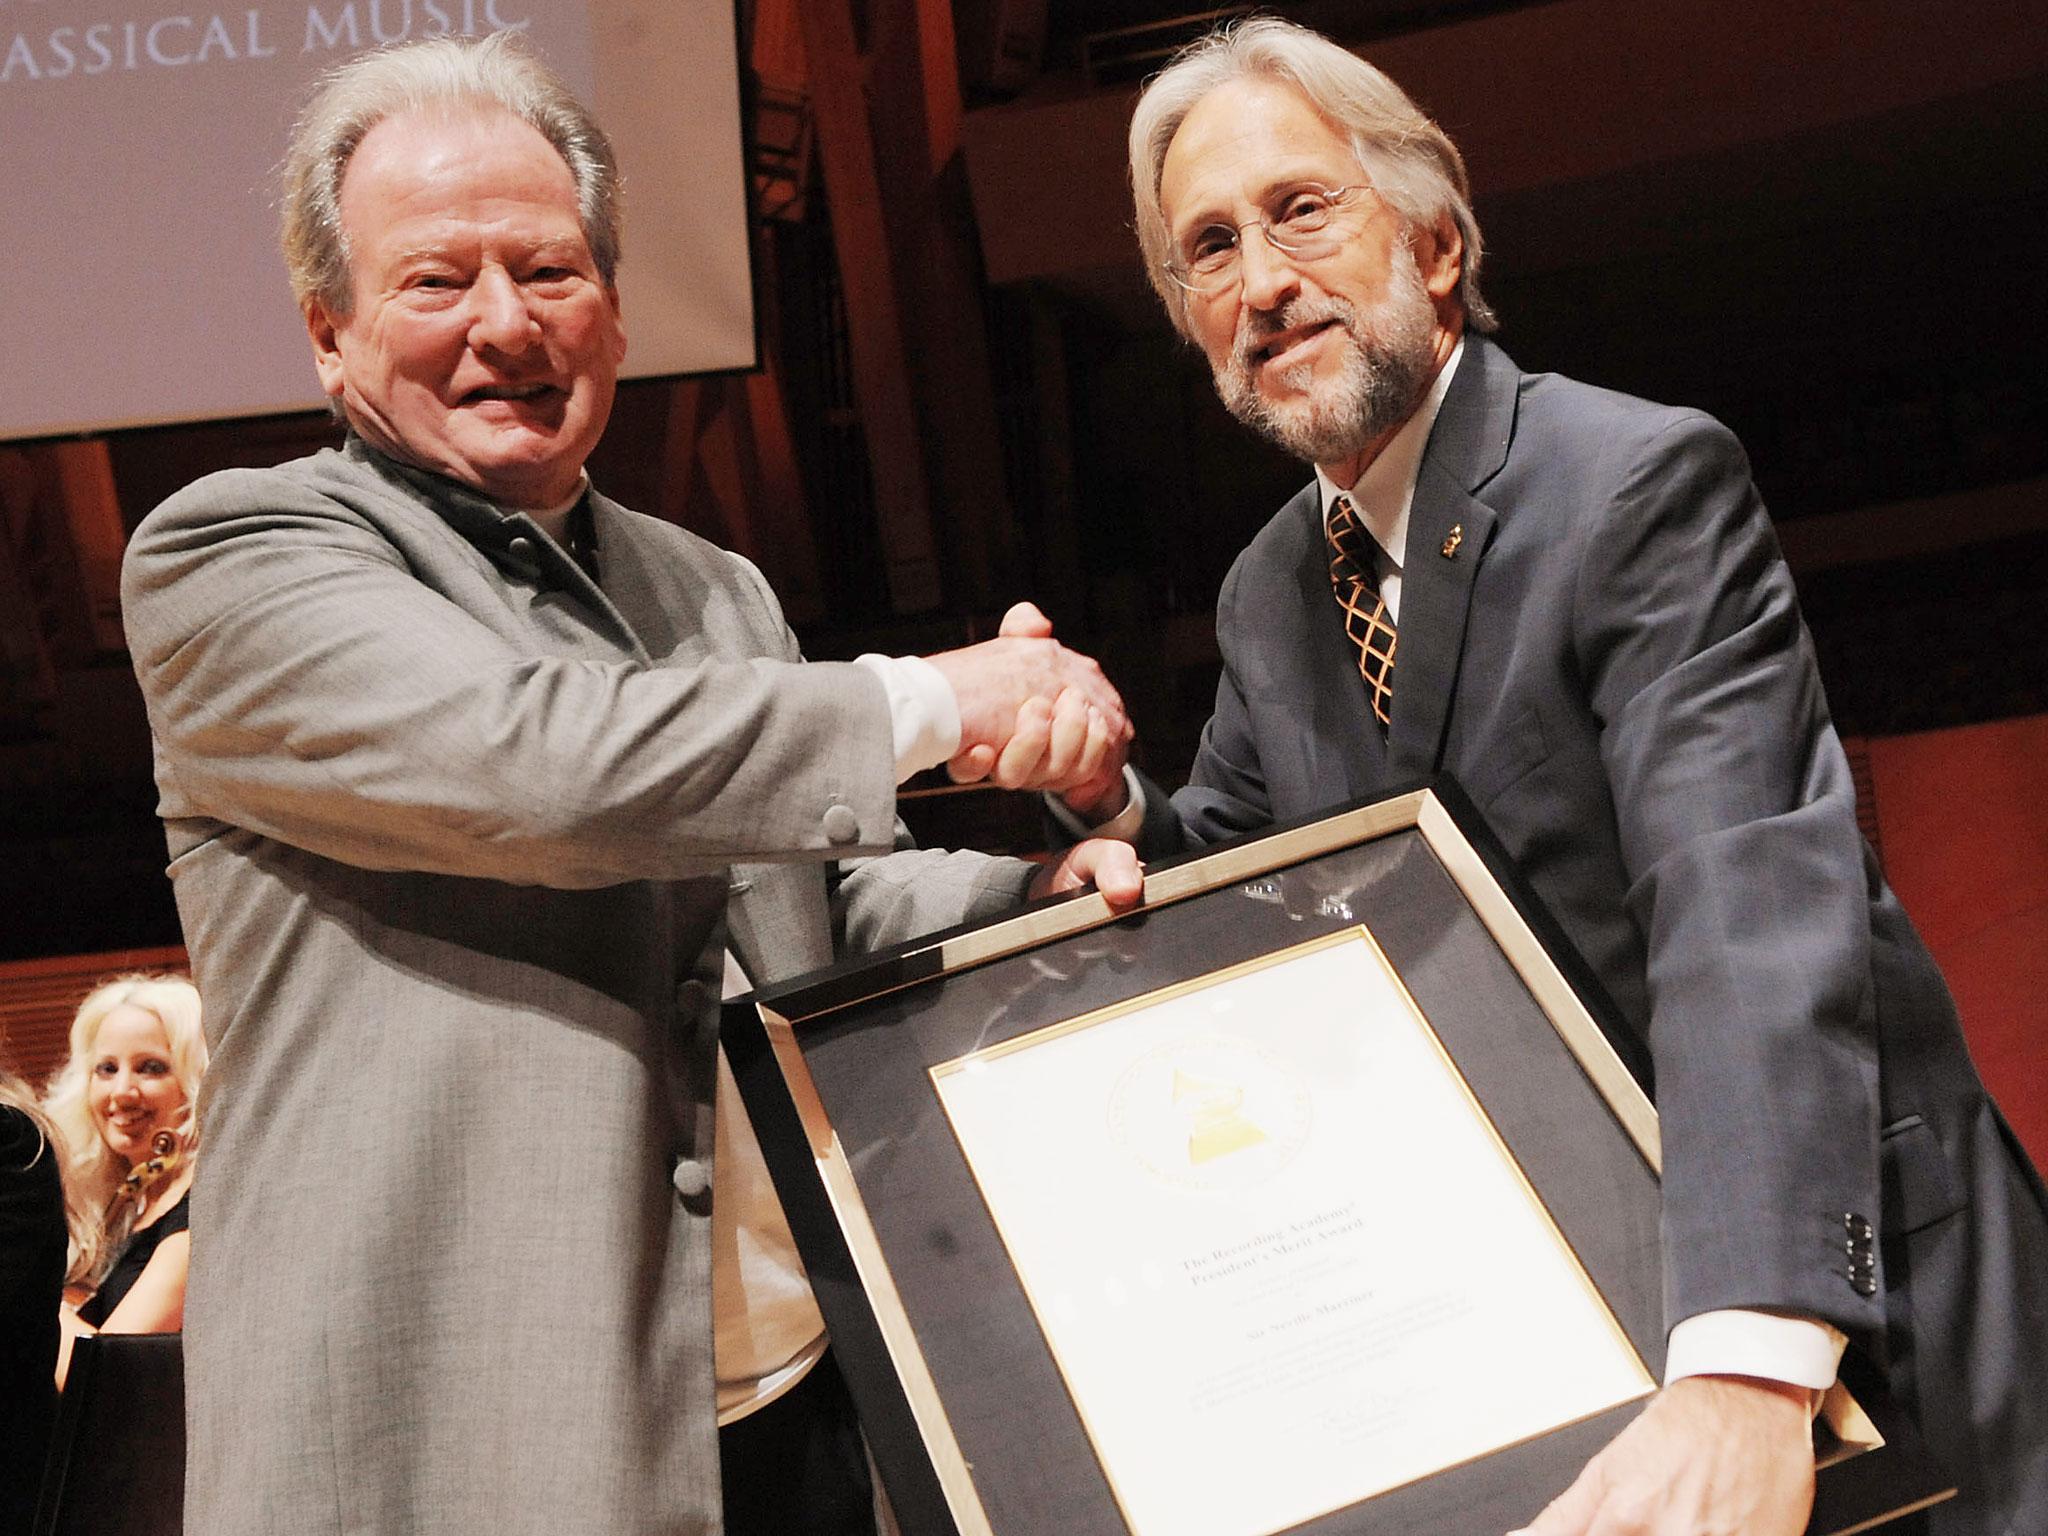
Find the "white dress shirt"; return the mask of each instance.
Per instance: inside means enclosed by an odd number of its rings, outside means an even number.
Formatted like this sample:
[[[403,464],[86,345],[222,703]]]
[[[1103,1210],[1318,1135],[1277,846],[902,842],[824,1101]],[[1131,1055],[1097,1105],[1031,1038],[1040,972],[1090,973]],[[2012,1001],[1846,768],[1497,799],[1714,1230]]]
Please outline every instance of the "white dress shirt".
[[[1465,348],[1462,336],[1429,388],[1421,404],[1367,466],[1354,485],[1337,486],[1319,465],[1315,472],[1319,488],[1326,532],[1333,504],[1340,495],[1346,496],[1376,545],[1375,575],[1390,617],[1398,627],[1402,575],[1409,518],[1416,482],[1429,437]]]

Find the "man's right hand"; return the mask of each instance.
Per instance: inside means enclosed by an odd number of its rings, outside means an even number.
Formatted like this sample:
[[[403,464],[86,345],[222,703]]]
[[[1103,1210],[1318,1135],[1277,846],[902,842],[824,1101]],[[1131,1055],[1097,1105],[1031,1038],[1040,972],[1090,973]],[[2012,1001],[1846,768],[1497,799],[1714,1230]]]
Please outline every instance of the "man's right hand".
[[[1815,1495],[1810,1402],[1807,1389],[1778,1382],[1735,1376],[1691,1376],[1666,1385],[1635,1420],[1588,1463],[1575,1482],[1527,1526],[1508,1536],[1708,1536],[1739,1532],[1743,1536],[1796,1536],[1805,1529]]]
[[[951,685],[961,716],[961,747],[947,769],[959,783],[991,778],[1004,788],[1041,788],[1089,800],[1102,798],[1120,780],[1133,732],[1121,699],[1094,661],[1052,640],[1050,621],[1031,603],[1018,603],[1006,614],[996,639],[926,658]]]

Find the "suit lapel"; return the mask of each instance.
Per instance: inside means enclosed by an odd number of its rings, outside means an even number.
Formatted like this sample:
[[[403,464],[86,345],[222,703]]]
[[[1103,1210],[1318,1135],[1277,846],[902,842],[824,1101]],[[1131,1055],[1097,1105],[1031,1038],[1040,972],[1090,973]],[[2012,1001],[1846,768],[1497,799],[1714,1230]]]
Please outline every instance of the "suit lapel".
[[[1473,494],[1500,470],[1512,437],[1519,376],[1511,361],[1481,337],[1471,335],[1424,452],[1411,507],[1404,563],[1392,716],[1386,745],[1387,769],[1402,780],[1432,775],[1439,766],[1458,681],[1473,588],[1491,540],[1497,514]]]
[[[506,526],[526,529],[536,546],[536,558],[549,584],[572,594],[590,613],[594,626],[606,630],[642,664],[650,660],[649,652],[623,601],[615,603],[612,594],[598,584],[563,548],[552,540],[524,512],[505,514]],[[607,573],[607,584],[622,590],[630,585],[633,562],[613,556],[613,564],[620,568],[616,575]]]
[[[692,609],[687,594],[677,589],[672,581],[657,585],[656,555],[642,546],[624,509],[593,492],[590,501],[597,542],[597,564],[603,579],[602,589],[586,576],[578,594],[615,619],[623,631],[631,636],[640,656],[673,654],[679,633],[688,630],[702,633],[701,615]]]
[[[1432,774],[1438,766],[1456,687],[1473,585],[1494,524],[1494,514],[1426,456],[1420,471],[1410,515],[1394,678],[1394,692],[1387,746],[1390,769],[1401,778],[1420,778]]]

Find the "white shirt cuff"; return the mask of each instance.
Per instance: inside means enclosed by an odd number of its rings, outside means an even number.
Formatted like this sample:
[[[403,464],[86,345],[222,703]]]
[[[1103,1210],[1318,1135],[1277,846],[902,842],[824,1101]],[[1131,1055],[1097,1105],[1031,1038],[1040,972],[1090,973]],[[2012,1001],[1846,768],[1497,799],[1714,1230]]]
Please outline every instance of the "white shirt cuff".
[[[1705,1312],[1683,1320],[1671,1329],[1667,1344],[1665,1383],[1696,1375],[1741,1375],[1781,1382],[1822,1392],[1834,1384],[1846,1340],[1844,1333],[1828,1324],[1808,1317],[1738,1309]]]
[[[940,671],[921,657],[890,657],[868,652],[855,658],[856,664],[867,667],[883,683],[890,709],[896,777],[899,784],[917,772],[949,761],[959,750],[961,723],[957,701],[949,683]]]
[[[1140,781],[1132,767],[1127,763],[1122,770],[1127,793],[1127,804],[1117,815],[1098,825],[1089,825],[1056,794],[1047,791],[1043,796],[1048,811],[1068,834],[1076,839],[1105,838],[1135,843],[1144,819],[1146,801]]]

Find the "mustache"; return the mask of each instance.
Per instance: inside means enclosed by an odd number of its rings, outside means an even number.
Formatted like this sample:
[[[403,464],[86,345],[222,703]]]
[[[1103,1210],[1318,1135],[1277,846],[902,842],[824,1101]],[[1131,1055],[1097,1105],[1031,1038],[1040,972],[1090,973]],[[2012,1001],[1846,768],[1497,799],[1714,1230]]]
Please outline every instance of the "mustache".
[[[1335,322],[1356,337],[1357,308],[1346,300],[1330,295],[1299,295],[1275,311],[1243,311],[1232,347],[1231,361],[1234,368],[1248,374],[1256,360],[1256,355],[1276,337],[1294,329]]]

